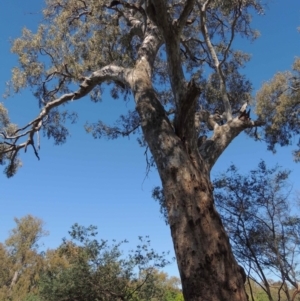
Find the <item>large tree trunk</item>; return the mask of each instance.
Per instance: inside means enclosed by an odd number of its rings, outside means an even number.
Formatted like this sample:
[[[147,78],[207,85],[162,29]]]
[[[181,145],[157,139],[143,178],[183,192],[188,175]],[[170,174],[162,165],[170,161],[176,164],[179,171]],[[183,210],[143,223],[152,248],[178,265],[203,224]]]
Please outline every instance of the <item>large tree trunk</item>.
[[[247,301],[241,269],[233,256],[229,241],[220,218],[214,206],[212,186],[209,177],[209,170],[208,166],[198,152],[190,152],[185,140],[179,137],[166,115],[164,110],[150,85],[146,84],[142,85],[139,81],[139,90],[135,94],[137,109],[141,118],[141,123],[144,135],[154,158],[161,178],[166,199],[166,203],[174,247],[182,283],[184,297],[186,301]]]
[[[167,207],[170,227],[182,283],[184,298],[189,301],[193,300],[197,301],[246,300],[243,278],[240,269],[233,256],[230,245],[219,215],[214,206],[212,190],[209,178],[205,176],[205,172],[197,171],[191,161],[186,160],[179,169],[174,169],[171,171],[165,171],[163,184]]]

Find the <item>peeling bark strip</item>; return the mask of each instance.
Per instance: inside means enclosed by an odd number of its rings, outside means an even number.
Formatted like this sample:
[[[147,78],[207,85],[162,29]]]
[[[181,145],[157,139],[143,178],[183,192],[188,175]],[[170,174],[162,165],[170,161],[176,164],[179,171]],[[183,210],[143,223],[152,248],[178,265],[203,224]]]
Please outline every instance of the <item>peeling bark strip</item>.
[[[15,43],[15,51],[23,59],[23,52],[28,50],[28,60],[23,60],[20,68],[15,70],[15,78],[20,79],[18,83],[14,83],[16,91],[24,86],[24,82],[31,87],[37,86],[35,93],[42,101],[43,106],[39,115],[25,126],[14,129],[7,120],[0,134],[4,139],[0,144],[0,159],[9,161],[7,173],[11,177],[18,166],[17,153],[30,144],[38,157],[38,150],[35,146],[35,134],[45,127],[52,112],[67,103],[84,97],[103,83],[112,82],[133,94],[138,115],[135,119],[134,128],[130,122],[131,118],[125,119],[124,131],[101,124],[101,130],[114,137],[121,133],[130,133],[140,125],[144,138],[153,156],[162,182],[171,233],[182,283],[185,301],[246,301],[243,273],[233,256],[229,241],[214,205],[213,190],[210,180],[210,170],[231,141],[244,130],[262,125],[263,121],[252,121],[248,113],[246,119],[235,115],[241,105],[250,99],[251,88],[238,71],[238,67],[247,60],[247,56],[232,50],[232,42],[236,34],[240,33],[251,38],[254,34],[250,27],[248,9],[260,10],[261,6],[256,0],[219,1],[181,0],[172,5],[163,0],[111,1],[98,0],[58,2],[50,0],[44,14],[48,23],[63,27],[64,37],[57,31],[59,45],[54,46],[48,41],[53,39],[53,31],[44,27],[35,35],[25,31],[24,36]],[[53,64],[50,69],[36,61],[40,55],[45,55]],[[202,71],[211,68],[212,72],[207,78],[203,78]],[[73,82],[79,82],[78,91],[70,92]],[[164,51],[163,56],[158,55],[160,50]],[[84,69],[95,71],[88,74]],[[83,38],[78,42],[79,32]],[[84,11],[80,5],[85,2]]]

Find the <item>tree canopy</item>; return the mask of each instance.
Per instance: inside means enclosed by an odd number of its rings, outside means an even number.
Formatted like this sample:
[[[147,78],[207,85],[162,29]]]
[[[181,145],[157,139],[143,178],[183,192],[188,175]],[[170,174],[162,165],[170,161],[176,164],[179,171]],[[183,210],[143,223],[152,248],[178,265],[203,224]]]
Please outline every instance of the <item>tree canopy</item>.
[[[54,139],[56,145],[66,142],[69,131],[65,124],[67,120],[75,123],[77,115],[60,106],[64,103],[78,99],[88,94],[93,101],[100,101],[104,86],[99,84],[103,82],[113,83],[110,94],[114,97],[129,97],[132,92],[130,81],[131,68],[145,55],[150,59],[151,66],[148,71],[156,93],[170,118],[180,123],[189,119],[174,116],[179,104],[177,100],[185,93],[184,80],[192,79],[196,94],[189,96],[198,98],[192,113],[199,110],[197,115],[198,123],[197,134],[206,137],[216,124],[232,118],[232,113],[236,114],[243,103],[251,101],[252,86],[248,79],[239,71],[249,59],[249,55],[239,50],[232,49],[232,42],[237,35],[253,40],[259,35],[250,26],[252,12],[263,13],[263,7],[260,1],[210,1],[206,2],[186,1],[168,1],[158,5],[167,13],[156,20],[151,14],[152,3],[143,1],[54,1],[49,0],[43,12],[44,20],[35,34],[24,27],[21,37],[13,41],[12,50],[19,57],[19,66],[13,68],[11,80],[8,85],[7,95],[18,92],[24,88],[30,88],[37,99],[41,108],[41,113],[36,119],[22,128],[10,123],[5,108],[1,105],[2,144],[2,162],[10,162],[6,170],[8,176],[13,175],[20,163],[17,158],[17,154],[20,149],[31,146],[38,157],[39,138],[33,138],[41,129],[45,135]],[[92,132],[94,137],[105,136],[112,139],[135,132],[142,124],[137,111],[129,111],[118,119],[115,125],[107,125],[100,121],[86,125],[87,132]],[[167,31],[169,22],[173,21],[170,31],[164,33],[158,28],[155,46],[149,35],[154,21],[166,22],[157,25]],[[80,89],[74,92],[76,84],[80,84]],[[257,124],[249,121],[248,127]],[[21,143],[19,141],[27,136],[27,140]],[[153,48],[153,52],[149,52],[148,47]]]

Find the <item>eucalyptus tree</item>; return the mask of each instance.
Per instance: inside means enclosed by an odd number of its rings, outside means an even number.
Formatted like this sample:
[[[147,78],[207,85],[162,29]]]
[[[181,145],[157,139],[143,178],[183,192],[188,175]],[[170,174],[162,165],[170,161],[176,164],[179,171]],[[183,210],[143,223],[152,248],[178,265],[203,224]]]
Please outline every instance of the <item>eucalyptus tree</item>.
[[[30,88],[40,104],[40,112],[37,117],[26,125],[20,126],[10,123],[5,108],[0,107],[2,141],[0,145],[1,162],[7,165],[5,169],[7,176],[13,176],[20,165],[18,154],[21,149],[32,148],[38,158],[39,132],[42,131],[57,144],[64,143],[69,133],[65,122],[76,118],[65,108],[68,103],[80,99],[89,94],[93,101],[99,101],[105,86],[111,89],[112,96],[131,97],[135,103],[135,110],[121,116],[115,125],[107,125],[101,121],[87,125],[87,130],[97,137],[117,138],[141,130],[140,143],[150,151],[160,177],[164,191],[169,223],[179,269],[185,300],[246,300],[243,277],[232,253],[230,245],[219,215],[214,206],[212,185],[210,179],[210,171],[220,156],[233,139],[243,131],[262,125],[261,121],[251,120],[245,106],[251,99],[251,83],[238,71],[249,59],[248,55],[232,47],[236,35],[255,40],[257,33],[250,27],[251,13],[261,13],[263,8],[260,0],[122,0],[116,1],[94,0],[47,0],[43,11],[44,21],[35,34],[25,28],[21,37],[13,42],[12,51],[19,57],[19,65],[14,68],[9,88],[11,92],[18,92],[24,88]]]
[[[0,275],[0,296],[1,300],[17,300],[24,299],[29,292],[34,293],[37,291],[37,284],[39,279],[39,275],[44,266],[44,262],[43,253],[39,251],[39,240],[48,233],[43,228],[43,221],[30,215],[27,215],[19,219],[17,218],[14,219],[16,226],[12,229],[8,238],[4,244],[0,244],[1,268],[2,271]]]
[[[134,250],[129,251],[127,256],[121,250],[121,246],[128,241],[114,242],[110,246],[106,240],[98,240],[95,238],[97,234],[97,227],[92,225],[87,228],[76,223],[71,228],[70,235],[70,239],[64,239],[61,245],[56,249],[46,255],[47,264],[44,270],[41,274],[41,279],[39,283],[39,294],[42,300],[52,301],[95,300],[109,301],[118,300],[126,301],[147,300],[156,300],[155,297],[162,296],[164,291],[168,289],[166,283],[162,289],[157,283],[158,269],[163,268],[170,263],[167,259],[167,253],[158,253],[150,247],[150,242],[149,238],[139,237],[139,243]],[[142,296],[147,296],[143,300]]]

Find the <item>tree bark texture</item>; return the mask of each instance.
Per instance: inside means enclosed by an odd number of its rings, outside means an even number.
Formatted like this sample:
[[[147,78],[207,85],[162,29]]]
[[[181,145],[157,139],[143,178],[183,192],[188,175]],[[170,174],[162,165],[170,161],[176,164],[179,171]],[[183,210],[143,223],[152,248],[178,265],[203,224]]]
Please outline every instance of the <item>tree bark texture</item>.
[[[244,281],[238,265],[233,256],[228,238],[226,234],[219,215],[214,206],[212,186],[209,177],[209,168],[201,159],[199,155],[194,157],[189,154],[183,141],[175,134],[172,126],[166,116],[164,111],[156,97],[154,92],[150,89],[140,94],[137,104],[137,109],[141,116],[143,132],[156,162],[161,177],[166,200],[169,222],[183,289],[184,299],[190,301],[219,301],[223,300],[238,301],[247,300],[244,288]]]

